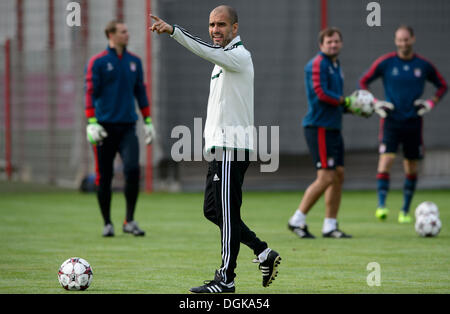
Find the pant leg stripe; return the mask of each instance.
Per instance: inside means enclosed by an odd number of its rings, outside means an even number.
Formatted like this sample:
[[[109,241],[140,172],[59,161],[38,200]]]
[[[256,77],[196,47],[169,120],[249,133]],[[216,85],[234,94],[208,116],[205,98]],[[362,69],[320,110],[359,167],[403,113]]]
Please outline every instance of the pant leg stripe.
[[[221,238],[222,244],[222,263],[224,260],[225,250],[224,241],[225,227],[223,221],[224,223],[224,217],[223,219],[224,211],[224,196],[225,198],[224,191],[225,179],[226,179],[224,175],[225,159],[225,152],[223,152],[222,155],[222,164],[221,183],[221,195],[222,215],[222,240]],[[223,279],[224,277],[224,271],[223,266],[220,270],[220,272],[222,276]]]
[[[326,129],[321,127],[319,127],[318,130],[318,141],[319,155],[322,169],[327,169],[328,167],[327,160],[327,156],[326,137]]]
[[[226,218],[228,209],[227,208],[227,201],[226,203],[227,195],[226,196],[227,188],[226,190],[227,182],[227,159],[226,150],[224,150],[222,156],[222,185],[221,189],[222,213],[222,260],[223,266],[221,270],[221,275],[225,282],[226,282],[227,257],[229,253],[227,243],[228,231],[227,220]]]
[[[227,268],[228,270],[231,253],[231,244],[230,246],[231,235],[230,214],[231,216],[230,210],[231,212],[230,195],[230,179],[231,157],[231,151],[227,151],[227,183],[226,187],[227,191],[226,193],[227,197],[226,199],[227,207],[226,215],[227,227],[227,249],[228,253],[226,263],[226,270]]]
[[[230,181],[231,155],[231,151],[225,151],[223,155],[222,174],[222,214],[223,218],[222,239],[222,256],[223,266],[221,270],[221,273],[224,281],[227,282],[227,277],[226,272],[229,266],[231,248],[230,247],[230,235],[231,231],[230,222]]]

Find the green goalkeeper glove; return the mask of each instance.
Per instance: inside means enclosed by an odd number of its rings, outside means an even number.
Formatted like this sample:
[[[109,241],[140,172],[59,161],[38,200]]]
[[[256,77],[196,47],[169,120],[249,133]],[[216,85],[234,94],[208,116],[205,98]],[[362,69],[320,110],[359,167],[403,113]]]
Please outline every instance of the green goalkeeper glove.
[[[93,117],[88,119],[88,124],[86,128],[87,138],[87,139],[91,144],[96,145],[102,141],[102,140],[108,136],[108,135],[104,128],[99,123],[98,125],[97,118]]]
[[[145,141],[147,145],[151,144],[155,135],[154,127],[153,126],[151,117],[147,117],[144,121],[144,125]]]
[[[349,111],[355,114],[360,115],[361,115],[361,109],[357,104],[357,91],[356,91],[351,94],[351,95],[344,98],[344,107]]]

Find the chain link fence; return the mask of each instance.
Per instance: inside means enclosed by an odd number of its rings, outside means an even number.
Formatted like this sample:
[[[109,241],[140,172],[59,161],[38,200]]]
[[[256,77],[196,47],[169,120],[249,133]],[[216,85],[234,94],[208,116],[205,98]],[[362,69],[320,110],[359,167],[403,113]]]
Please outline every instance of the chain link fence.
[[[68,1],[36,0],[6,0],[0,2],[0,112],[0,180],[7,180],[7,152],[11,154],[12,180],[78,188],[82,180],[94,172],[93,154],[85,138],[84,93],[84,70],[89,57],[105,49],[107,42],[102,31],[109,20],[120,17],[126,22],[131,36],[128,49],[141,56],[146,70],[148,4],[153,12],[169,22],[178,24],[204,39],[208,39],[208,13],[223,1],[207,0],[79,0],[81,11],[81,26],[70,27],[66,23]],[[258,161],[249,170],[246,187],[250,189],[302,189],[313,179],[314,171],[303,136],[301,121],[307,110],[303,68],[318,50],[317,38],[323,15],[319,1],[282,0],[275,2],[267,0],[224,1],[238,10],[240,33],[246,47],[252,54],[255,70],[255,126],[279,126],[280,162],[278,172],[261,174]],[[209,78],[213,65],[195,56],[167,36],[151,35],[152,114],[158,137],[152,148],[154,190],[202,190],[206,173],[205,162],[173,162],[170,150],[177,139],[171,138],[171,131],[178,125],[185,125],[194,132],[194,118],[201,118],[204,124],[209,90]],[[443,0],[428,2],[417,0],[381,0],[381,27],[369,27],[366,23],[368,1],[327,0],[327,23],[342,29],[345,44],[340,59],[345,77],[345,93],[350,94],[355,89],[359,77],[379,55],[395,50],[392,33],[399,24],[410,24],[415,29],[417,39],[416,50],[433,62],[446,79],[450,79],[448,30],[450,26],[450,2]],[[346,188],[375,188],[378,136],[378,118],[364,119],[347,115],[344,119],[344,136],[346,148]],[[421,169],[419,187],[441,188],[450,186],[450,148],[448,119],[450,115],[450,97],[448,94],[434,111],[425,117],[424,137],[426,156]],[[7,144],[6,63],[6,41],[10,38],[10,148]],[[401,157],[398,159],[392,174],[394,188],[402,183]],[[138,126],[141,145],[140,165],[145,169],[147,161],[142,129]],[[122,186],[121,161],[117,158],[114,184],[118,189]],[[381,80],[373,84],[375,94],[382,98]],[[424,96],[432,95],[433,87],[428,83]]]

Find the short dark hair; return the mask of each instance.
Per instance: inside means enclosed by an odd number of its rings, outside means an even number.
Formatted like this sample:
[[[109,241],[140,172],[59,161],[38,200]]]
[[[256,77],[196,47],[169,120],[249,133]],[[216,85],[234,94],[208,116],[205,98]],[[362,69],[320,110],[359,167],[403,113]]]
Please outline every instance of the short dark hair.
[[[120,20],[113,20],[109,22],[108,23],[106,26],[104,31],[107,39],[109,39],[109,34],[113,34],[116,32],[117,28],[117,24],[124,24],[124,22]]]
[[[229,15],[231,24],[234,25],[232,24],[238,23],[238,15],[236,9],[233,8],[233,7],[226,5],[226,7],[228,10]]]
[[[333,34],[338,33],[341,40],[342,42],[343,38],[341,31],[338,28],[334,27],[329,27],[324,29],[319,32],[319,43],[322,44],[324,40],[325,37],[329,37],[335,35]]]
[[[229,16],[231,25],[238,23],[238,15],[236,9],[228,5],[221,5],[217,7],[213,10],[213,11],[217,9],[226,9]]]
[[[412,27],[408,25],[401,25],[395,30],[394,37],[396,33],[396,32],[401,29],[407,30],[412,38],[413,36],[414,38],[414,31]]]

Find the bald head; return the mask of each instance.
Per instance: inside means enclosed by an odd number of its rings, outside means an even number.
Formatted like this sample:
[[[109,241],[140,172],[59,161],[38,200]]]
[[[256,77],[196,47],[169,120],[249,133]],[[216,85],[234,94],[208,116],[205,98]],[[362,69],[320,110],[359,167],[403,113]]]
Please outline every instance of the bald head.
[[[237,23],[238,23],[238,17],[237,12],[233,7],[226,5],[220,5],[211,11],[211,15],[212,14],[226,13],[229,19],[229,21],[231,25]]]

